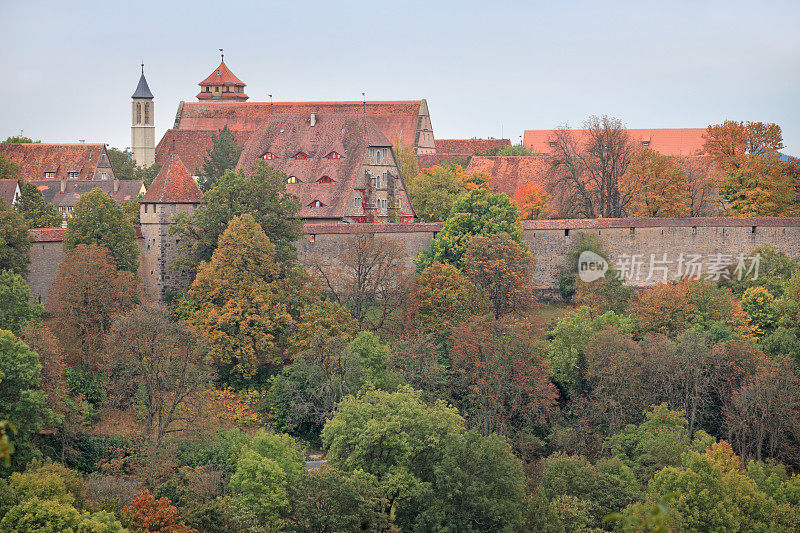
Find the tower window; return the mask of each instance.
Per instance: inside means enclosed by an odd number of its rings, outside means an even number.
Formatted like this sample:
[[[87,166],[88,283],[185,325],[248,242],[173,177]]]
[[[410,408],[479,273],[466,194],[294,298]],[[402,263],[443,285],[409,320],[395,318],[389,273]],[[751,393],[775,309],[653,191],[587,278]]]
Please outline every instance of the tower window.
[[[332,183],[334,180],[328,176],[322,176],[318,181],[318,183]]]
[[[136,106],[136,123],[139,124],[141,123],[141,103],[137,103]]]
[[[289,184],[293,184],[302,182],[299,179],[294,176],[289,176],[287,179],[286,183]]]
[[[146,102],[144,108],[144,120],[145,124],[149,124],[150,120],[150,106],[149,102]]]

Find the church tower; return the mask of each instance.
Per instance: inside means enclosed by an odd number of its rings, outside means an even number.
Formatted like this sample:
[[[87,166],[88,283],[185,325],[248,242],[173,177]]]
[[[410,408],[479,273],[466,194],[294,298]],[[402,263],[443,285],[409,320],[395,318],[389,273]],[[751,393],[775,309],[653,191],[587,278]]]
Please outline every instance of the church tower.
[[[154,110],[153,98],[144,75],[142,63],[142,72],[136,89],[132,96],[132,112],[131,147],[135,163],[140,166],[149,167],[155,163],[155,143]]]

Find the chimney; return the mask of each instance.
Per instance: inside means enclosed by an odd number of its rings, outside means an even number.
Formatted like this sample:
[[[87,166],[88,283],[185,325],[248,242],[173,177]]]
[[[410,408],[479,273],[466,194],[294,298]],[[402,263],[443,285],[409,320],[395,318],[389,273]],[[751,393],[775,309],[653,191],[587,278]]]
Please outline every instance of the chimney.
[[[116,176],[113,182],[113,190],[115,193],[119,191],[119,179],[117,179]]]
[[[313,112],[310,115],[310,126],[313,127],[315,126],[317,117],[317,113]]]
[[[60,190],[61,194],[64,194],[66,190],[66,179],[62,178],[60,181]]]

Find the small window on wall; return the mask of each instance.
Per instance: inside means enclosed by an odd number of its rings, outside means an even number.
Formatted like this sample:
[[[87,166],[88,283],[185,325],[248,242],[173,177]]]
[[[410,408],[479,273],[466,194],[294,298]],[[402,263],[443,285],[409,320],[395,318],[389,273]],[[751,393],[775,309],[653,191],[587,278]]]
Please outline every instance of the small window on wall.
[[[79,175],[79,173],[77,172],[69,172],[68,175],[68,179],[78,179]]]
[[[300,183],[301,181],[297,178],[294,176],[289,176],[286,181],[287,184],[291,184]]]
[[[315,241],[315,234],[310,234],[309,237],[309,241],[310,243],[314,243]]]
[[[374,157],[375,155],[375,150],[374,148],[370,148],[369,153],[370,157]]]
[[[144,212],[145,214],[148,213],[148,204],[145,203],[144,206]]]
[[[362,200],[361,197],[354,197],[353,200],[353,206],[356,207],[360,207],[361,205]]]
[[[382,209],[386,209],[387,203],[386,199],[381,199],[381,207]]]
[[[381,150],[378,150],[376,154],[376,163],[379,164],[381,163]]]

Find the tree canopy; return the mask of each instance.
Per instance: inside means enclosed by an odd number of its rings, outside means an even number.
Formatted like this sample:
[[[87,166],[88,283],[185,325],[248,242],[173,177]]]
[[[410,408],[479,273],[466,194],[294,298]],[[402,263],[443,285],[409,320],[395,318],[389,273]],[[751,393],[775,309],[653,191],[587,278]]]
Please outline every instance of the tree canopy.
[[[0,199],[0,269],[11,270],[22,275],[27,273],[30,260],[30,243],[27,224],[20,214]]]
[[[212,147],[208,149],[203,161],[202,169],[198,183],[202,191],[206,192],[216,186],[219,179],[226,171],[235,169],[243,147],[237,145],[235,137],[226,124],[218,131],[212,135]]]
[[[63,219],[61,215],[57,210],[54,205],[47,202],[42,193],[34,184],[25,182],[21,184],[21,194],[17,202],[14,207],[23,217],[30,228],[37,228],[60,227]]]

